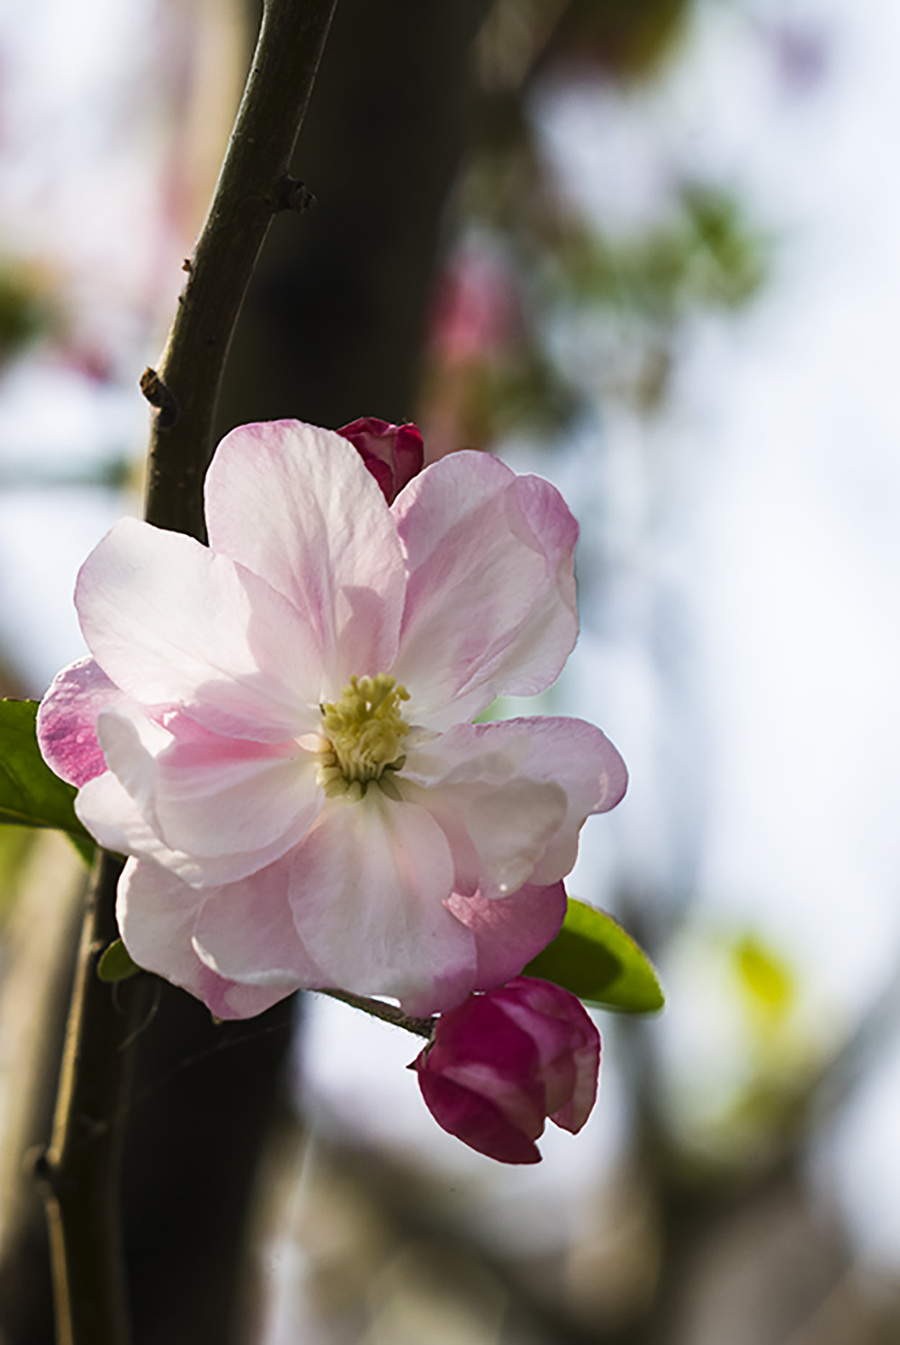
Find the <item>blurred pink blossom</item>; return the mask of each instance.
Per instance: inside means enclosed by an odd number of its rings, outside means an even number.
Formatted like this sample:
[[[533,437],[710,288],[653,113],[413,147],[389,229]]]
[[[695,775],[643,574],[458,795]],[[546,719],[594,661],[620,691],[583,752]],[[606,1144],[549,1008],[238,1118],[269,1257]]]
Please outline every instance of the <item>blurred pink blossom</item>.
[[[449,364],[489,361],[507,354],[521,335],[522,320],[514,275],[507,261],[496,249],[470,247],[461,250],[455,255],[438,285],[431,316],[431,341],[435,352]]]
[[[122,936],[134,960],[200,996],[218,1017],[247,1017],[302,986],[395,996],[411,1014],[439,1012],[516,974],[558,931],[566,905],[561,880],[574,864],[579,830],[587,815],[615,806],[627,780],[619,753],[597,728],[576,719],[539,718],[472,724],[498,694],[537,694],[557,677],[577,637],[573,557],[577,526],[554,486],[534,476],[518,477],[494,457],[465,451],[415,475],[390,507],[360,456],[342,434],[290,421],[240,426],[219,444],[205,487],[209,545],[129,519],[119,521],[87,559],[77,580],[76,605],[91,657],[59,673],[41,707],[37,732],[46,760],[79,788],[76,811],[100,844],[131,857],[120,882],[117,910]]]
[[[543,980],[521,976],[498,989],[470,996],[462,1005],[442,1015],[437,1022],[433,1041],[414,1062],[426,1104],[441,1127],[484,1155],[509,1163],[535,1163],[541,1156],[535,1142],[542,1134],[546,1119],[575,1134],[585,1124],[596,1099],[600,1053],[600,1034],[578,999],[565,989]]]

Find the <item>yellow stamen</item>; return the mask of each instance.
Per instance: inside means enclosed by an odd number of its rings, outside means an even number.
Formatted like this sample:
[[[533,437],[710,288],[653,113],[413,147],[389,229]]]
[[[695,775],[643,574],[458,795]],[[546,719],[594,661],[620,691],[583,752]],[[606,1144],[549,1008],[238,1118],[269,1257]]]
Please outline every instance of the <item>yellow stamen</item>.
[[[374,677],[351,677],[349,684],[343,688],[340,702],[321,704],[323,731],[329,745],[320,755],[319,780],[328,796],[346,795],[351,798],[362,798],[370,781],[379,781],[386,771],[398,771],[404,762],[402,740],[410,730],[399,709],[400,703],[409,699],[408,691],[387,674],[379,674]]]

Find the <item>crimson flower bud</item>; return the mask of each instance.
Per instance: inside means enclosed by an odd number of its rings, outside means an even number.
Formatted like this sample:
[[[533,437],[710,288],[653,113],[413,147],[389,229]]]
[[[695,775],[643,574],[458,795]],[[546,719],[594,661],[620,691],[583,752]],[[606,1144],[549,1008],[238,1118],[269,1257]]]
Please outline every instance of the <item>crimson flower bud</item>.
[[[422,470],[424,458],[422,435],[412,422],[398,426],[373,417],[362,417],[341,428],[336,432],[352,443],[360,454],[368,470],[375,477],[389,505],[410,480]]]
[[[546,1118],[574,1134],[585,1124],[596,1098],[600,1053],[600,1035],[578,998],[555,984],[522,975],[496,990],[471,994],[463,1004],[439,1017],[433,1041],[414,1062],[424,1100],[438,1124],[477,1151],[506,1163],[535,1163],[542,1157],[534,1141],[543,1133]]]

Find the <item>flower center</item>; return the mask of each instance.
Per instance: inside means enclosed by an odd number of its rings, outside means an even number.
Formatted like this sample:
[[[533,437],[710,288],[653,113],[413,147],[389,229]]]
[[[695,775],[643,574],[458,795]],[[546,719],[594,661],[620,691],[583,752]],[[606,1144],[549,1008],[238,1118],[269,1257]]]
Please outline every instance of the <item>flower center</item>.
[[[388,674],[379,674],[374,677],[351,677],[338,702],[321,704],[323,734],[328,740],[328,746],[320,755],[319,779],[328,797],[347,794],[362,798],[370,781],[381,781],[385,771],[399,771],[404,764],[403,739],[409,732],[409,726],[401,714],[400,703],[409,699],[409,692]]]

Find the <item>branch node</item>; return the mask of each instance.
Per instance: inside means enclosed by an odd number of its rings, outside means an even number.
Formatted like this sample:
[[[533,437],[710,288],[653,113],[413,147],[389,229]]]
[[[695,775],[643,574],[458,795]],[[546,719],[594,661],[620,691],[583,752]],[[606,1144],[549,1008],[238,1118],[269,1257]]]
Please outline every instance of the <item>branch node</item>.
[[[158,412],[158,423],[160,428],[167,429],[174,425],[179,415],[179,407],[173,394],[154,369],[147,366],[138,383],[145,398]]]
[[[40,1188],[48,1188],[53,1189],[53,1169],[48,1156],[48,1149],[46,1145],[38,1144],[29,1148],[23,1156],[23,1165],[26,1175],[30,1175]]]
[[[302,180],[294,178],[289,174],[284,174],[275,184],[270,200],[270,204],[273,212],[288,210],[298,213],[303,213],[316,204],[316,198],[313,193],[308,190]]]
[[[30,1147],[23,1156],[23,1170],[26,1176],[31,1178],[39,1196],[46,1206],[56,1205],[67,1189],[66,1175],[61,1170],[57,1162],[51,1159],[49,1145],[37,1144]]]

